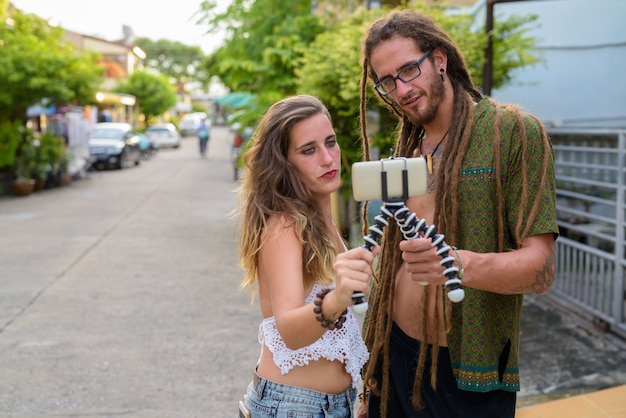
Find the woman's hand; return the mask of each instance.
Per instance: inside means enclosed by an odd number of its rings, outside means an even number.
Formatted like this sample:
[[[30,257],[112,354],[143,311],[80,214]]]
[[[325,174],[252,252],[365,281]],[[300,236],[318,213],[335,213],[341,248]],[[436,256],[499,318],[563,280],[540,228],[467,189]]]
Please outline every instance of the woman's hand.
[[[370,251],[362,247],[355,248],[343,253],[338,254],[334,266],[336,284],[335,285],[334,297],[338,306],[343,307],[342,311],[349,306],[353,306],[352,296],[354,292],[361,292],[368,296],[370,292],[370,279],[373,274],[373,269],[372,265],[376,255],[380,252],[380,246],[376,246]]]

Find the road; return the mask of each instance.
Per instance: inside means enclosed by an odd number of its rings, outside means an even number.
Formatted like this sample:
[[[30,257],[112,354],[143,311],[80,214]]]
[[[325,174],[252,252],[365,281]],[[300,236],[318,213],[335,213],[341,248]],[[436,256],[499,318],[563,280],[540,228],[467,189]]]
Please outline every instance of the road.
[[[157,157],[136,167],[119,171],[97,172],[66,187],[46,190],[24,198],[2,198],[0,206],[0,416],[25,417],[53,416],[224,417],[235,415],[236,400],[243,395],[258,355],[257,331],[260,318],[258,307],[250,304],[249,294],[238,290],[239,277],[234,240],[235,220],[228,214],[235,208],[233,172],[230,157],[230,136],[225,128],[215,128],[206,160],[199,157],[194,138],[185,138],[180,150],[161,150]]]
[[[234,235],[236,219],[229,215],[236,206],[228,130],[215,126],[206,159],[199,157],[194,138],[185,138],[179,150],[161,150],[157,157],[129,170],[96,172],[65,187],[45,190],[24,198],[4,197],[0,201],[0,417],[234,417],[237,400],[242,398],[259,354],[257,333],[260,316],[257,304],[250,304],[250,294],[237,288],[240,279]],[[542,298],[527,298],[523,328],[521,405],[625,383],[626,350],[618,342],[557,311]]]

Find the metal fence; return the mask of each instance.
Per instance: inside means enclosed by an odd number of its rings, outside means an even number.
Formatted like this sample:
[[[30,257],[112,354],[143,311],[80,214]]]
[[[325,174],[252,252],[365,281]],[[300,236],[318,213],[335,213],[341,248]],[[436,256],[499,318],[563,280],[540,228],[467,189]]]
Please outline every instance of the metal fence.
[[[550,292],[566,306],[577,311],[601,327],[626,338],[625,280],[626,262],[625,256],[626,178],[626,130],[577,130],[549,129],[555,153],[555,163],[557,187],[557,214],[561,234],[556,243],[556,277]]]

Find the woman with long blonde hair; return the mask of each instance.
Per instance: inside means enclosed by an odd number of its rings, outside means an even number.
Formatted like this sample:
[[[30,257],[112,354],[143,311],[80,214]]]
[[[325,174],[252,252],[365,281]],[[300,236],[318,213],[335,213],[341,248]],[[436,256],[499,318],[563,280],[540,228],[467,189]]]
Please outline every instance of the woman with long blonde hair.
[[[361,383],[360,371],[369,356],[360,334],[360,327],[351,310],[353,292],[368,293],[374,255],[378,248],[372,253],[363,248],[348,250],[333,221],[330,195],[340,187],[340,150],[328,110],[317,98],[305,95],[288,97],[276,103],[266,112],[252,139],[253,144],[243,157],[245,170],[239,194],[240,228],[240,263],[246,273],[241,286],[249,286],[257,292],[263,319],[258,337],[262,346],[259,362],[240,409],[252,417],[284,417],[294,413],[307,413],[314,417],[352,417],[356,392]]]

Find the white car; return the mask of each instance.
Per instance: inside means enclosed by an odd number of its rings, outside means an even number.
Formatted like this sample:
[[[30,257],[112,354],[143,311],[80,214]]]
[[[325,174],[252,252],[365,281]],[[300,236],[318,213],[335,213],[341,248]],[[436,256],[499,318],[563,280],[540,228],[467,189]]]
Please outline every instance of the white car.
[[[182,136],[184,137],[196,135],[197,130],[202,120],[208,120],[208,115],[204,112],[196,112],[184,115],[180,123],[180,131]]]
[[[170,123],[160,123],[151,125],[146,129],[145,133],[147,137],[161,148],[171,147],[172,148],[179,148],[180,146],[181,137],[178,131],[174,125]]]

